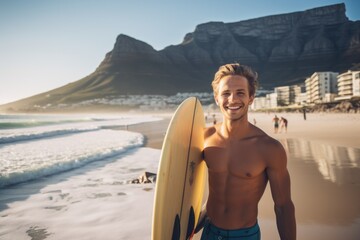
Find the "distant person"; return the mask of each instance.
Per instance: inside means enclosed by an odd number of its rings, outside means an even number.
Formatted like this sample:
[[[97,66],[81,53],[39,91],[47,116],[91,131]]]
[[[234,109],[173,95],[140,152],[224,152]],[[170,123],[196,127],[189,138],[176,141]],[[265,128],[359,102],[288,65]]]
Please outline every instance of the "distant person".
[[[303,113],[303,117],[305,121],[306,119],[306,108],[304,107],[302,109]]]
[[[257,123],[256,119],[254,117],[253,122],[253,124],[256,125]]]
[[[217,123],[216,116],[217,115],[213,114],[213,125],[216,125]]]
[[[287,158],[286,153],[281,143],[269,136],[263,131],[248,121],[248,109],[254,99],[257,82],[257,74],[249,67],[236,63],[221,66],[216,73],[212,84],[215,100],[222,113],[223,121],[205,129],[203,157],[208,169],[209,194],[206,206],[206,211],[202,212],[196,231],[204,225],[201,240],[226,239],[260,240],[260,229],[258,223],[258,204],[269,181],[274,204],[277,227],[281,240],[296,240],[296,228],[295,211],[290,192],[290,177],[287,168]]]
[[[283,117],[280,117],[280,134],[284,128],[285,132],[286,134],[287,132],[288,120]]]
[[[277,116],[276,114],[274,118],[273,117],[274,127],[274,132],[275,134],[278,133],[279,127],[279,122],[280,120]]]

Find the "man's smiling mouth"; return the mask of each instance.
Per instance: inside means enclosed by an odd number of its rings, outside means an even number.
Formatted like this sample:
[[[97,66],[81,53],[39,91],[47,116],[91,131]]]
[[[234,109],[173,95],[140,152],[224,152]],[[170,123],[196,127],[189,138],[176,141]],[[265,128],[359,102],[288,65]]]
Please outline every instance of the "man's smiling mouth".
[[[227,106],[226,108],[230,110],[237,110],[241,108],[240,106]]]

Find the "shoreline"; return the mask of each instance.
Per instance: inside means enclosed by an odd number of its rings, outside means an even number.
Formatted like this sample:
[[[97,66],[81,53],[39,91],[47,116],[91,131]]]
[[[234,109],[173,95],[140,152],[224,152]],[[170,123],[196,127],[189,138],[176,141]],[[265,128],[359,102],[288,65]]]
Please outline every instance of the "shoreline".
[[[248,117],[249,122],[253,124],[253,119],[256,119],[256,126],[263,130],[268,135],[280,141],[286,139],[298,139],[327,144],[334,146],[345,147],[360,148],[360,114],[350,114],[328,113],[321,114],[315,113],[309,113],[306,120],[303,119],[302,113],[286,113],[282,114],[276,113],[249,113]],[[153,115],[156,117],[161,117],[162,120],[154,122],[146,122],[127,126],[127,131],[132,131],[140,133],[144,135],[146,140],[144,146],[159,149],[161,149],[163,140],[165,136],[168,125],[171,119],[172,113],[170,113],[163,115]],[[289,122],[287,133],[284,132],[275,134],[273,131],[273,124],[272,119],[274,115],[286,117]],[[212,125],[212,118],[208,116],[207,125]],[[215,114],[218,122],[220,118],[220,113],[216,112]],[[124,127],[114,128],[115,129],[124,130]]]
[[[360,148],[360,114],[352,114],[322,113],[324,114],[312,113],[308,114],[305,121],[302,113],[249,113],[249,119],[250,123],[253,118],[257,119],[257,126],[259,127],[269,135],[274,138],[279,140],[286,139],[304,139],[313,142],[318,142],[328,144],[334,146],[338,146]],[[284,117],[289,121],[287,133],[280,133],[274,134],[272,118],[276,115]]]

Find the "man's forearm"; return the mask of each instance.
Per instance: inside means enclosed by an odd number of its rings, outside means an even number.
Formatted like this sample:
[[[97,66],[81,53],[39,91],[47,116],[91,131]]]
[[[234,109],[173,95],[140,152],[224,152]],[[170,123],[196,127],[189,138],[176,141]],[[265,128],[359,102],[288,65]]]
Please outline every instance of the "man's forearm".
[[[275,210],[276,216],[277,226],[281,240],[296,240],[296,226],[295,213],[295,209],[294,205],[291,201],[285,205],[281,206],[275,206]]]

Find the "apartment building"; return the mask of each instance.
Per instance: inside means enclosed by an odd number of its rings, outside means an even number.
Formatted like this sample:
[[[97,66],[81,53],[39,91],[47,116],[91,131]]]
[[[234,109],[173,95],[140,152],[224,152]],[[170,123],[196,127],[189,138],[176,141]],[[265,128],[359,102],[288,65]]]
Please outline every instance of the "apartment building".
[[[352,71],[350,70],[346,72],[339,75],[338,75],[337,79],[338,93],[338,97],[334,99],[336,100],[341,100],[350,99],[354,96],[360,96],[360,71]]]
[[[274,92],[277,93],[278,103],[279,106],[286,106],[291,105],[297,103],[296,101],[298,96],[301,94],[301,86],[297,85],[293,85],[291,86],[283,86],[274,88]]]
[[[266,94],[266,96],[262,97],[256,97],[253,102],[251,106],[251,110],[257,110],[261,109],[274,108],[278,107],[277,103],[278,101],[278,97],[276,93],[269,93],[271,94]]]
[[[360,71],[358,71],[352,76],[354,76],[353,81],[353,96],[355,96],[359,97],[360,95]]]
[[[275,108],[279,106],[288,106],[293,104],[300,105],[307,103],[317,103],[332,102],[332,101],[349,99],[353,97],[360,97],[360,71],[352,71],[350,70],[339,75],[337,72],[315,72],[310,77],[305,80],[305,84],[288,86],[282,86],[274,88],[274,93],[267,94],[263,97],[256,97],[252,106],[253,110],[268,108]]]
[[[337,79],[338,73],[332,72],[315,72],[315,73],[305,80],[305,84],[307,96],[307,103],[318,103],[325,102],[329,101],[328,94],[330,93],[336,94],[337,92]]]

